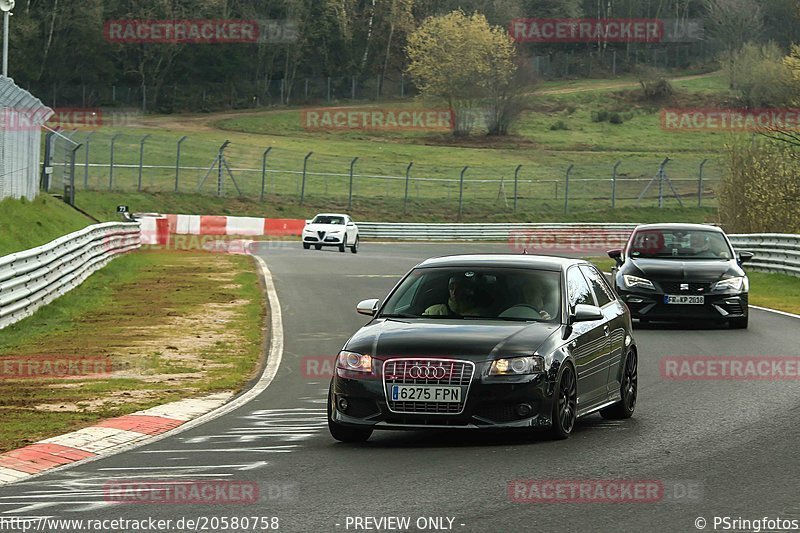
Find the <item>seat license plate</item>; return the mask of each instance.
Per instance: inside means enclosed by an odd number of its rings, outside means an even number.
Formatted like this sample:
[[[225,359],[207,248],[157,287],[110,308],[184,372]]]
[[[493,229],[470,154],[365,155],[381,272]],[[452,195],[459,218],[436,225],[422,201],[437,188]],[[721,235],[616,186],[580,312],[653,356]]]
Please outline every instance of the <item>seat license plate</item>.
[[[677,304],[700,305],[704,304],[704,296],[690,295],[664,295],[664,304]]]

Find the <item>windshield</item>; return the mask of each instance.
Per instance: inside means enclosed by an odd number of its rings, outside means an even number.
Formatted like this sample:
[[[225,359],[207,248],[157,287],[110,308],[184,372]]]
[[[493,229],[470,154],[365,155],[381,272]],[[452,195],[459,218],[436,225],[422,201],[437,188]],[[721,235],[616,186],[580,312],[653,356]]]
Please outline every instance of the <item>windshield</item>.
[[[425,268],[412,271],[387,301],[379,317],[463,319],[486,319],[532,321],[554,321],[559,319],[561,297],[559,272],[538,270],[505,268],[481,269],[459,268]]]
[[[313,225],[314,224],[344,225],[344,218],[340,216],[317,215],[312,221]]]
[[[629,255],[632,259],[641,258],[655,258],[689,260],[727,260],[733,257],[732,252],[721,232],[706,230],[687,230],[649,229],[636,232],[631,240]]]

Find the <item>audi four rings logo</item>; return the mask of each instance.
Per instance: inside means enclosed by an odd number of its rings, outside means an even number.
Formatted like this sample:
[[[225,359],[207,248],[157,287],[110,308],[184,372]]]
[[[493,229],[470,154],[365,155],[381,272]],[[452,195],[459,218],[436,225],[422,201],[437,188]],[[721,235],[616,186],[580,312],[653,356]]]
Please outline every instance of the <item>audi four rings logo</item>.
[[[408,376],[414,379],[443,379],[447,372],[444,367],[436,366],[424,366],[414,365],[408,370]]]

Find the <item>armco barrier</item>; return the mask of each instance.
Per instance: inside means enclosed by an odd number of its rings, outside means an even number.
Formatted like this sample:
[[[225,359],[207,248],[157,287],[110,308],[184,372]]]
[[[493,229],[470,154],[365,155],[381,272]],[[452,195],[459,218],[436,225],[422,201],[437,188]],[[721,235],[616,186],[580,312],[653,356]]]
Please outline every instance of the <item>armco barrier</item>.
[[[745,250],[753,252],[755,255],[751,261],[746,264],[749,269],[766,272],[787,274],[800,277],[800,235],[786,234],[764,233],[766,234],[737,234],[728,236],[737,250]]]
[[[140,244],[140,231],[138,223],[109,222],[90,226],[59,238],[47,244],[28,250],[0,257],[0,329],[31,315],[40,307],[49,303],[80,284],[90,275],[101,268],[117,255],[138,248]]]

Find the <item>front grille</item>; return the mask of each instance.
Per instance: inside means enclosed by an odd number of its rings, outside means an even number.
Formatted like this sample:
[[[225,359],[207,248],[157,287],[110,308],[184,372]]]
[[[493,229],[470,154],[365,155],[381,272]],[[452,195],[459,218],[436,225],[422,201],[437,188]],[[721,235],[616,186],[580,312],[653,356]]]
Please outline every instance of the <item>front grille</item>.
[[[321,241],[323,241],[325,237],[326,233],[325,231],[317,231],[318,239]]]
[[[390,411],[397,413],[459,414],[463,411],[475,367],[474,363],[468,361],[448,359],[391,359],[384,362],[383,369],[384,390]],[[392,401],[391,396],[391,389],[392,385],[428,385],[459,386],[461,390],[461,402],[432,402]]]
[[[711,288],[711,284],[707,283],[690,283],[678,281],[665,281],[661,282],[658,282],[665,294],[677,295],[684,294],[705,294],[709,292]],[[688,289],[681,289],[681,285],[688,285]]]

